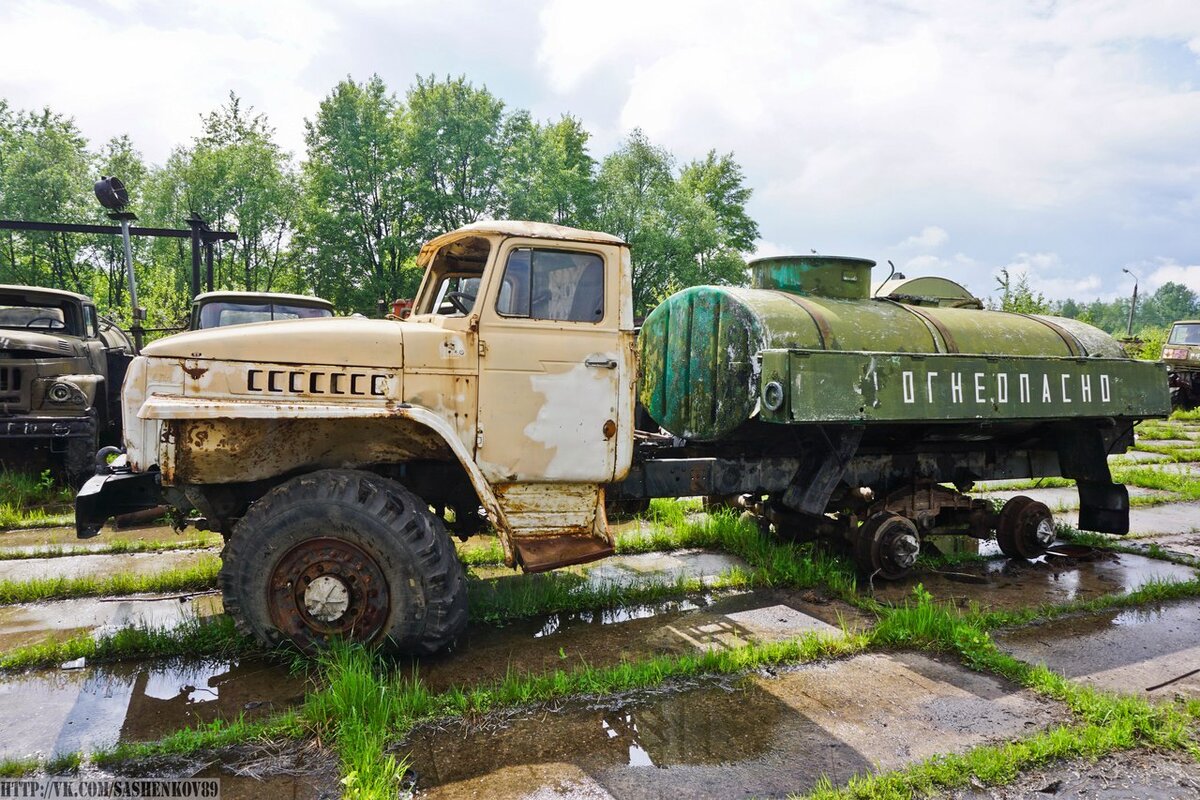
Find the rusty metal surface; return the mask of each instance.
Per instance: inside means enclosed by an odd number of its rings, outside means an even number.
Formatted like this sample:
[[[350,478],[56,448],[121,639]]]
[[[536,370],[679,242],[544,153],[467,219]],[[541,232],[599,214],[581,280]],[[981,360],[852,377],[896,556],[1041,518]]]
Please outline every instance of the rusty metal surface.
[[[282,557],[270,575],[267,602],[272,622],[281,632],[304,650],[309,651],[335,637],[352,641],[371,642],[384,626],[390,610],[391,599],[387,582],[380,567],[372,557],[350,542],[334,538],[315,538],[298,544]],[[337,580],[346,590],[345,608],[334,619],[323,619],[309,607],[314,605],[306,595],[314,581],[322,578]]]
[[[593,561],[608,557],[614,553],[614,547],[608,543],[586,534],[560,534],[552,536],[547,536],[517,540],[516,545],[519,561],[525,572],[543,572],[561,567]]]

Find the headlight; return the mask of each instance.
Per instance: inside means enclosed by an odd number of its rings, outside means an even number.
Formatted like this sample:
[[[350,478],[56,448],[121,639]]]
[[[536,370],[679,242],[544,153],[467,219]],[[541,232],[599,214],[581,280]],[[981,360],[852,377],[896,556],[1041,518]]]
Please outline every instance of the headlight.
[[[75,399],[76,391],[74,387],[69,384],[60,382],[56,382],[47,390],[47,397],[51,402],[58,403],[65,403],[70,402]]]

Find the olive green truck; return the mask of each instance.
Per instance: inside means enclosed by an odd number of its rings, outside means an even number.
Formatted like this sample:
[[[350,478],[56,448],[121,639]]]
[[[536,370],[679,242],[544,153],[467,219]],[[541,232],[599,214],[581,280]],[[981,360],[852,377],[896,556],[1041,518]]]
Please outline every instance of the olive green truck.
[[[658,305],[635,333],[629,247],[611,235],[538,223],[481,221],[432,240],[419,253],[424,279],[407,319],[328,318],[273,322],[180,334],[150,344],[131,366],[123,388],[125,451],[87,483],[76,502],[78,534],[92,537],[110,516],[168,501],[226,538],[220,582],[226,609],[244,630],[269,643],[289,640],[306,649],[338,636],[424,654],[448,645],[466,625],[466,582],[450,538],[494,530],[509,565],[534,572],[600,558],[614,552],[606,507],[682,495],[732,498],[780,537],[841,541],[867,577],[896,578],[907,573],[930,535],[994,536],[1011,558],[1036,558],[1055,537],[1050,510],[1029,498],[1015,498],[1000,509],[966,493],[976,481],[1063,475],[1077,481],[1083,529],[1126,534],[1129,503],[1126,488],[1112,482],[1106,458],[1131,446],[1136,421],[1170,413],[1164,367],[1128,359],[1110,336],[1077,321],[985,310],[958,285],[936,279],[888,282],[872,296],[869,260],[811,256],[753,261],[749,288],[708,286],[685,289]]]

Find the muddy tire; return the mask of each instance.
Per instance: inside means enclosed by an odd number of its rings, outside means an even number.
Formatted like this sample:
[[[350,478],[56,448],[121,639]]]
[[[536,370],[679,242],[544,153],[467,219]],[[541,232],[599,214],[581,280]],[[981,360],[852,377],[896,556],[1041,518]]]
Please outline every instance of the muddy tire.
[[[913,570],[920,547],[919,534],[914,524],[904,516],[882,511],[869,517],[858,530],[855,541],[855,561],[859,572],[865,577],[878,577],[888,580],[896,580],[905,577]]]
[[[63,472],[68,484],[73,490],[78,491],[95,473],[95,459],[99,446],[98,438],[94,436],[90,438],[78,438],[68,440],[63,458]]]
[[[1055,538],[1053,516],[1046,505],[1026,496],[1017,496],[1007,501],[1001,510],[997,523],[996,536],[998,546],[1005,555],[1011,558],[1033,559],[1044,554]]]
[[[425,655],[449,646],[467,625],[467,602],[464,572],[444,527],[419,497],[398,483],[369,473],[345,470],[324,470],[295,478],[277,487],[254,504],[237,524],[225,548],[219,580],[225,607],[241,631],[270,646],[288,641],[308,653],[335,639],[349,640],[378,646],[386,651]]]

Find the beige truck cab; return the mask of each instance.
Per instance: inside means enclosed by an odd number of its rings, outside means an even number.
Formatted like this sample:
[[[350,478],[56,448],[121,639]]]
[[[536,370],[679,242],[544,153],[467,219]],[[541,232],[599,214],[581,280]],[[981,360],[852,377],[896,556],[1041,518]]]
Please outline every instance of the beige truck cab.
[[[451,642],[466,623],[465,577],[444,527],[465,538],[489,525],[497,532],[508,564],[533,572],[602,557],[613,552],[602,487],[626,474],[633,454],[634,334],[628,247],[612,235],[538,223],[481,221],[428,242],[417,259],[426,272],[409,319],[336,318],[267,322],[179,334],[153,343],[132,364],[124,388],[125,454],[84,488],[76,502],[79,536],[93,536],[107,518],[165,497],[182,510],[195,508],[228,539],[220,580],[226,607],[244,630],[267,642],[289,639],[306,649],[334,637],[387,643],[397,650],[428,653]]]

